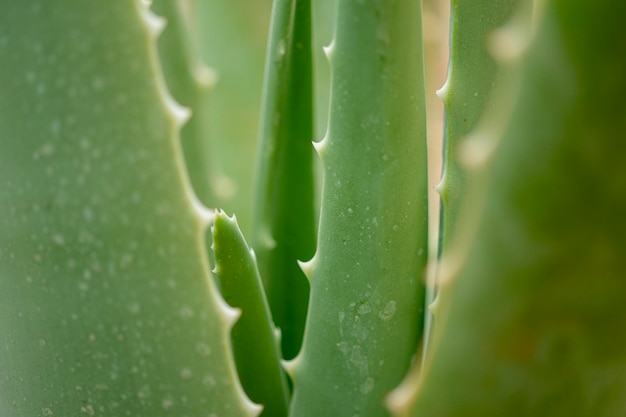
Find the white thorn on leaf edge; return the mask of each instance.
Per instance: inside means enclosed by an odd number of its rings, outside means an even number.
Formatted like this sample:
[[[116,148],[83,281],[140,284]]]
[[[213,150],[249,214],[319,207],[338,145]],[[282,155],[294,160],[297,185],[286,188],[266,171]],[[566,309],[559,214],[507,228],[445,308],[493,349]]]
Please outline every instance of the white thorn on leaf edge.
[[[436,95],[439,97],[442,102],[447,103],[447,101],[449,97],[449,78],[447,78],[444,84],[441,88],[436,91]]]
[[[282,340],[282,332],[280,328],[274,326],[273,329],[274,336],[277,343],[280,347]]]
[[[214,209],[209,209],[201,202],[193,191],[189,190],[187,193],[187,198],[191,205],[194,212],[200,220],[202,227],[205,228],[213,224],[215,219],[216,213]]]
[[[434,189],[442,199],[445,191],[446,181],[446,177],[445,173],[443,174],[439,182],[434,188]]]
[[[314,267],[315,261],[315,256],[308,261],[301,261],[299,260],[297,261],[300,268],[308,279],[310,280],[312,272]]]
[[[320,157],[321,158],[323,158],[328,141],[326,137],[324,137],[321,141],[317,142],[312,142],[314,148],[317,153]]]
[[[153,13],[152,11],[145,7],[141,12],[144,21],[149,32],[151,36],[155,39],[161,34],[167,23],[166,19]]]
[[[301,360],[301,353],[299,353],[296,357],[290,360],[281,360],[281,364],[286,373],[287,373],[292,380],[295,380],[295,374]]]
[[[388,394],[385,399],[385,404],[388,410],[395,416],[403,416],[408,415],[416,393],[419,387],[419,372],[416,372],[416,368],[414,364],[413,367],[402,383],[395,389]]]
[[[433,300],[427,307],[428,311],[429,310],[434,316],[439,306],[439,296],[437,295]]]
[[[255,403],[246,396],[248,395],[244,395],[244,403],[247,410],[250,414],[250,417],[258,417],[264,409],[263,405]]]
[[[323,49],[325,55],[329,61],[330,61],[335,48],[335,43],[334,38],[328,46],[324,46]]]
[[[178,103],[168,94],[165,99],[165,104],[170,113],[173,116],[175,124],[180,128],[187,122],[191,116],[191,109],[183,106]]]
[[[227,305],[224,311],[228,321],[229,326],[232,328],[241,316],[242,312],[241,309],[231,307]]]

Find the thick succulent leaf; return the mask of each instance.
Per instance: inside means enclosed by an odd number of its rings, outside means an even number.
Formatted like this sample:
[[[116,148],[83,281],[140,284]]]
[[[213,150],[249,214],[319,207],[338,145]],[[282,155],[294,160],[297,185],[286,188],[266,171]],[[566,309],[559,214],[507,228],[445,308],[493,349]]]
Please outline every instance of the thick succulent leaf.
[[[197,43],[198,37],[192,15],[194,2],[186,0],[154,0],[151,7],[154,12],[166,19],[167,25],[158,40],[159,55],[168,89],[176,101],[191,110],[191,117],[182,129],[180,133],[188,174],[194,190],[201,202],[208,206],[213,207],[220,205],[213,190],[216,176],[212,162],[209,135],[208,99],[209,91],[215,77],[212,71],[201,62]]]
[[[258,257],[260,271],[266,287],[269,301],[276,324],[281,329],[284,358],[292,359],[298,353],[302,339],[308,303],[309,285],[297,262],[311,257],[315,250],[315,228],[313,170],[313,105],[311,27],[311,0],[277,0],[274,5],[266,64],[265,92],[263,102],[254,219],[254,247]]]
[[[264,407],[261,416],[268,417],[286,416],[290,394],[285,374],[282,368],[278,332],[274,325],[257,266],[254,254],[248,246],[238,226],[235,218],[229,218],[225,213],[220,211],[216,215],[212,229],[213,245],[216,262],[216,273],[220,279],[222,295],[228,304],[241,310],[242,314],[232,330],[232,342],[237,368],[243,387],[251,399]]]
[[[501,30],[524,1],[516,0],[477,0],[471,1],[451,0],[450,55],[447,81],[437,93],[445,104],[442,177],[436,189],[441,198],[438,245],[438,259],[448,249],[454,236],[459,232],[458,221],[459,215],[467,205],[468,195],[467,184],[470,175],[459,159],[463,141],[478,124],[492,98],[494,88],[504,73],[492,53],[497,39],[497,30]],[[433,323],[433,315],[427,309],[426,318],[424,359],[428,354]],[[427,287],[426,304],[430,305],[434,302],[437,294],[436,273],[429,278],[434,279]]]
[[[496,84],[498,64],[492,53],[495,32],[511,19],[512,14],[519,6],[520,0],[477,0],[473,1],[451,0],[450,57],[448,75],[445,85],[437,92],[445,104],[444,157],[442,179],[437,189],[442,199],[440,226],[439,251],[448,247],[455,230],[460,211],[466,198],[466,186],[467,172],[459,160],[460,147],[463,139],[476,127],[490,100],[493,88]]]
[[[157,64],[155,39],[161,22],[148,14],[142,1],[118,0],[91,2],[78,0],[4,2],[0,18],[0,206],[0,335],[2,341],[0,391],[0,414],[14,417],[99,415],[108,416],[250,416],[257,413],[238,384],[228,337],[237,314],[220,299],[207,267],[204,234],[207,218],[190,192],[177,135],[186,114],[167,97]]]
[[[223,210],[237,214],[238,223],[245,235],[252,235],[252,206],[254,175],[259,124],[259,105],[262,95],[263,71],[272,0],[195,0],[194,15],[197,24],[203,60],[215,69],[217,81],[210,94],[210,110],[208,116],[209,133],[214,154],[212,165],[215,174],[213,188]]]
[[[626,406],[626,309],[623,302],[626,291],[622,260],[626,249],[626,229],[622,218],[626,208],[623,190],[626,185],[625,144],[621,139],[626,131],[626,78],[626,32],[621,18],[626,12],[626,4],[612,1],[548,0],[534,41],[523,66],[522,92],[503,140],[494,154],[489,132],[467,144],[467,161],[479,170],[487,170],[490,178],[476,236],[467,236],[466,243],[472,242],[467,259],[444,256],[440,311],[432,360],[424,372],[415,403],[400,415],[427,416],[621,416]]]
[[[339,2],[335,39],[327,50],[332,70],[331,109],[328,136],[317,145],[324,167],[324,181],[317,252],[312,260],[303,266],[311,282],[310,306],[302,352],[291,364],[295,390],[291,410],[293,416],[386,416],[382,398],[403,377],[416,350],[421,328],[423,309],[423,275],[427,246],[427,178],[420,3],[416,1],[398,1],[366,0],[358,2]]]

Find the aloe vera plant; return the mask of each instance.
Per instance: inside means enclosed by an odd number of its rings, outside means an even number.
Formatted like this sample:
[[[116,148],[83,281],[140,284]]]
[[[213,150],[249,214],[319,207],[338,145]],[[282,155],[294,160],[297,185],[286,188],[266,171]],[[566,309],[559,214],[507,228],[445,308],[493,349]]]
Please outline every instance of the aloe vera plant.
[[[212,120],[231,111],[226,100],[217,112],[211,104],[211,73],[201,60],[204,26],[210,9],[235,13],[231,3],[156,0],[152,7],[142,0],[4,2],[0,22],[0,261],[0,415],[9,417],[56,416],[329,416],[621,416],[626,405],[625,285],[621,264],[626,251],[623,190],[626,183],[621,136],[626,129],[626,32],[620,19],[626,8],[621,2],[569,0],[452,2],[449,80],[441,93],[446,109],[444,177],[439,188],[443,202],[435,283],[425,279],[428,239],[426,133],[420,1],[337,0],[334,40],[326,49],[331,69],[329,121],[324,139],[315,144],[315,83],[325,79],[314,72],[315,24],[310,0],[274,0],[260,110],[259,159],[254,197],[223,193],[219,140],[212,137]],[[247,200],[253,216],[249,245],[234,218],[214,209]],[[323,166],[322,195],[316,195],[313,146]],[[319,226],[315,228],[317,199],[320,203]]]

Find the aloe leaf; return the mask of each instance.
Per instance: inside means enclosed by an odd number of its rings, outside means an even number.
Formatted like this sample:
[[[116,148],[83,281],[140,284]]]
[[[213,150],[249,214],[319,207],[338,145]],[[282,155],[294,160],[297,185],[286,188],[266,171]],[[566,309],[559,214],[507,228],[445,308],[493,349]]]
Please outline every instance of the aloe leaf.
[[[194,199],[186,175],[177,134],[187,114],[168,97],[159,71],[155,39],[163,23],[147,12],[143,2],[122,0],[102,2],[62,1],[4,2],[0,20],[0,205],[3,209],[0,225],[0,330],[2,340],[0,391],[0,414],[15,417],[99,415],[116,416],[253,416],[259,411],[245,396],[237,379],[228,338],[237,314],[220,299],[207,266],[204,233],[209,218]]]
[[[445,111],[442,177],[436,189],[441,198],[438,245],[438,258],[449,248],[454,236],[458,234],[459,215],[467,205],[469,173],[461,163],[459,156],[463,141],[477,125],[492,98],[493,90],[497,82],[499,65],[490,50],[493,40],[494,32],[509,21],[521,2],[517,0],[485,0],[467,1],[451,0],[450,49],[448,76],[445,84],[437,93],[444,103]],[[433,322],[433,316],[428,310],[426,316],[424,358],[427,358]],[[435,280],[427,286],[427,305],[431,305],[435,300],[437,292],[436,273]]]
[[[237,224],[235,217],[231,218],[221,211],[216,214],[212,229],[213,245],[216,261],[216,273],[220,279],[222,296],[230,306],[241,309],[242,314],[232,331],[232,342],[237,368],[243,387],[251,399],[264,407],[262,416],[286,416],[289,402],[289,389],[285,375],[280,363],[281,359],[279,342],[258,270],[254,253],[248,246]]]
[[[441,332],[409,415],[424,417],[437,416],[620,416],[626,404],[623,393],[626,388],[626,310],[622,299],[626,291],[622,255],[626,250],[626,232],[622,218],[626,208],[623,192],[626,182],[625,143],[618,139],[626,129],[625,80],[622,73],[626,65],[626,34],[621,17],[626,11],[624,3],[553,0],[545,3],[532,45],[524,61],[520,95],[504,137],[494,152],[488,131],[466,144],[466,160],[476,171],[487,170],[490,180],[475,236],[469,236],[466,242],[472,242],[467,259],[444,256],[442,290],[447,295],[438,308],[442,317],[437,327]],[[515,42],[507,50],[518,49]]]
[[[218,206],[219,202],[213,189],[216,176],[211,158],[208,119],[209,90],[214,81],[214,73],[201,62],[197,40],[198,36],[190,14],[194,11],[194,2],[179,0],[154,0],[152,10],[166,19],[167,24],[157,43],[162,66],[168,89],[176,101],[191,110],[191,117],[180,132],[189,177],[196,195],[207,206]]]
[[[311,33],[311,5],[309,0],[276,0],[273,10],[270,37],[268,48],[262,112],[254,219],[254,247],[258,257],[260,271],[265,284],[271,309],[277,326],[281,328],[283,353],[285,358],[293,358],[298,352],[301,344],[307,310],[309,287],[306,279],[296,261],[310,258],[315,250],[315,226],[313,174],[313,99]]]
[[[259,127],[259,105],[262,95],[263,71],[272,0],[202,0],[195,2],[195,15],[203,60],[215,70],[217,81],[210,94],[211,107],[208,116],[209,134],[214,155],[212,162],[215,174],[213,189],[222,209],[237,214],[238,223],[245,235],[252,236],[252,204],[257,142]]]
[[[339,2],[335,38],[327,49],[332,71],[330,120],[327,137],[316,146],[325,167],[317,251],[312,260],[303,266],[311,283],[310,305],[302,351],[290,366],[295,388],[291,412],[293,416],[386,416],[382,399],[403,377],[416,350],[421,328],[423,309],[423,275],[427,246],[427,179],[423,74],[420,17],[420,3],[416,1],[368,1]]]
[[[442,200],[440,224],[439,252],[445,250],[450,244],[464,202],[467,198],[467,172],[459,160],[459,149],[464,138],[476,127],[490,100],[497,77],[498,64],[489,49],[494,31],[507,23],[518,6],[519,0],[478,0],[470,2],[457,0],[451,0],[450,56],[448,76],[445,84],[437,93],[445,104],[444,155],[442,178],[437,188]]]

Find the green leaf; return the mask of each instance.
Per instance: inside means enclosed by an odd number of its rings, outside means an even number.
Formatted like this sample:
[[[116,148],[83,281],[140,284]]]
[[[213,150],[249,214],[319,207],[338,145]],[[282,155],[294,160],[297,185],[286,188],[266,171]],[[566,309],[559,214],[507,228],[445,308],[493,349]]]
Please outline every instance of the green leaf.
[[[277,0],[274,5],[267,57],[262,114],[254,218],[254,247],[258,257],[261,276],[264,280],[273,316],[282,333],[283,356],[290,359],[298,353],[303,335],[308,303],[309,285],[296,261],[311,258],[315,250],[315,228],[313,166],[313,93],[311,37],[311,5],[309,0]]]
[[[254,190],[253,182],[259,126],[259,105],[262,96],[263,68],[272,0],[201,0],[195,2],[194,10],[203,58],[216,72],[217,82],[211,90],[208,120],[212,148],[215,152],[211,163],[215,167],[214,190],[222,209],[237,214],[238,223],[246,235],[252,235],[252,201]]]
[[[262,416],[286,416],[289,402],[289,389],[285,375],[280,364],[281,357],[277,330],[274,325],[258,271],[255,256],[248,246],[238,226],[235,218],[230,218],[223,212],[217,212],[212,230],[213,244],[216,261],[216,273],[220,278],[222,296],[229,305],[241,309],[242,314],[232,331],[232,340],[237,368],[243,387],[252,400],[264,406]]]
[[[493,96],[496,84],[504,84],[504,70],[491,53],[496,43],[498,31],[507,23],[523,1],[517,0],[483,0],[467,1],[451,0],[450,56],[447,81],[437,93],[445,104],[442,177],[436,189],[441,198],[438,244],[438,259],[448,250],[454,238],[463,233],[458,224],[469,198],[468,185],[471,175],[461,162],[463,141],[477,126],[480,120],[484,120],[488,102],[500,107],[507,98]],[[428,310],[426,315],[424,359],[428,358],[433,322],[433,315]],[[427,287],[426,303],[430,306],[436,301],[437,285],[437,272],[433,281]],[[502,115],[502,109],[497,109],[498,113]]]
[[[626,131],[626,79],[622,76],[626,63],[626,32],[622,21],[626,8],[622,2],[553,0],[547,2],[524,64],[520,93],[511,121],[497,150],[493,145],[501,139],[487,130],[466,144],[466,160],[475,170],[489,173],[486,198],[478,217],[477,234],[467,235],[468,257],[444,256],[439,323],[431,363],[426,369],[410,415],[422,417],[469,416],[621,416],[625,407],[626,372],[626,311],[623,300],[626,293],[622,259],[626,249],[626,230],[622,218],[626,208],[623,191],[626,184],[625,143],[620,139]],[[511,36],[503,51],[519,51],[527,39]]]
[[[91,3],[78,0],[4,2],[0,20],[0,205],[3,209],[0,224],[0,333],[2,342],[0,358],[0,414],[14,417],[99,415],[106,416],[253,416],[258,411],[246,398],[238,382],[230,350],[229,335],[237,314],[220,299],[207,266],[204,233],[209,216],[200,208],[189,188],[177,135],[186,113],[166,95],[158,68],[155,41],[161,21],[148,14],[142,1],[118,0]]]
[[[311,299],[302,352],[291,365],[295,388],[291,411],[293,416],[386,416],[382,399],[403,377],[416,350],[421,331],[424,289],[423,284],[427,247],[427,170],[420,3],[416,1],[393,2],[368,0],[364,1],[339,2],[335,39],[327,50],[332,70],[331,107],[328,135],[317,147],[324,165],[324,182],[317,253],[304,268],[311,281]]]
[[[170,0],[154,0],[152,10],[166,19],[166,26],[157,43],[161,62],[168,89],[176,101],[191,110],[191,117],[182,129],[180,135],[189,177],[194,190],[201,202],[210,207],[220,206],[219,201],[213,188],[216,181],[216,175],[211,156],[211,143],[209,136],[209,90],[214,82],[215,75],[212,70],[205,66],[200,59],[197,43],[198,38],[193,20],[189,14],[193,13],[193,3]]]

